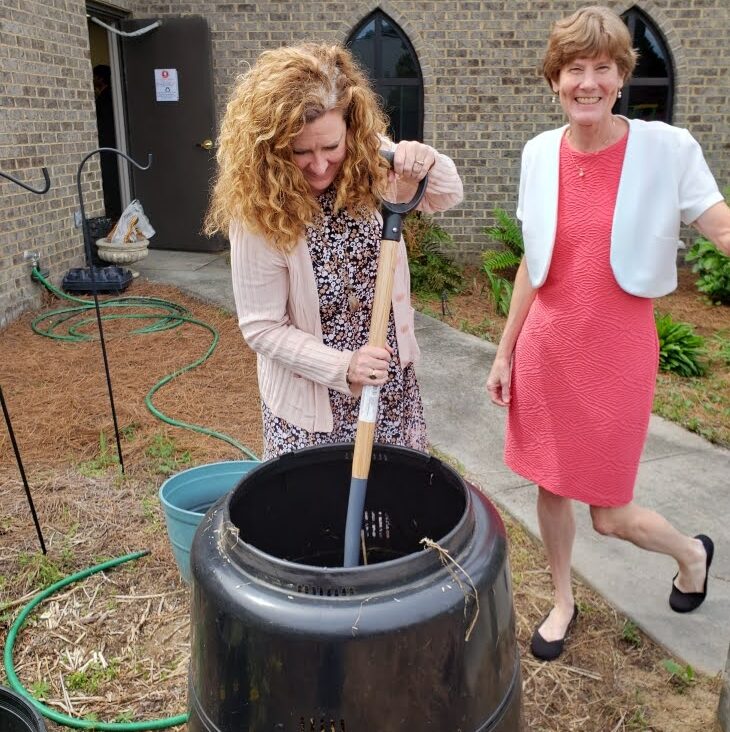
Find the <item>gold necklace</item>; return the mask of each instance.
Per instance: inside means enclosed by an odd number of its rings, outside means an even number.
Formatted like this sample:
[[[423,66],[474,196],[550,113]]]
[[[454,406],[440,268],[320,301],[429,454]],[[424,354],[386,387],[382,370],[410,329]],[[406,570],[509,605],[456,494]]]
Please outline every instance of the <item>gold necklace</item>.
[[[577,163],[573,154],[570,144],[567,144],[566,147],[568,151],[571,161],[577,172],[579,177],[582,178],[585,176],[585,171],[583,167]],[[615,118],[612,117],[611,128],[607,137],[599,143],[599,148],[591,154],[599,152],[607,146],[610,141],[615,129]],[[572,130],[570,127],[566,133],[566,138],[572,138]]]

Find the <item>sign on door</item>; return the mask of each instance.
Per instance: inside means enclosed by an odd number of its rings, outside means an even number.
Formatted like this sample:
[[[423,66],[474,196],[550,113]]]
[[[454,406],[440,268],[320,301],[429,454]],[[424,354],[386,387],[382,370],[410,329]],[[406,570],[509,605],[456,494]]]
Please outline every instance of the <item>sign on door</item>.
[[[175,102],[179,101],[179,90],[177,69],[154,69],[155,77],[156,101],[161,102]]]

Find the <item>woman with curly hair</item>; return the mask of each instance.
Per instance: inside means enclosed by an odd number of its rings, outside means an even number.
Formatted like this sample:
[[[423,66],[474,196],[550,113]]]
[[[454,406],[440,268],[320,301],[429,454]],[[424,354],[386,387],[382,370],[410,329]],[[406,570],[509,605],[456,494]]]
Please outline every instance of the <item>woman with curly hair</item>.
[[[426,436],[421,400],[413,366],[420,353],[415,338],[406,250],[402,239],[395,274],[386,349],[367,345],[381,234],[381,220],[377,209],[380,198],[393,199],[396,182],[398,200],[409,200],[421,178],[429,173],[429,184],[419,208],[427,213],[454,207],[462,199],[462,184],[452,161],[429,146],[412,140],[393,143],[385,137],[387,121],[366,78],[348,50],[340,46],[310,43],[263,52],[254,66],[239,79],[229,101],[222,124],[218,152],[219,171],[206,223],[206,232],[228,232],[231,245],[233,287],[240,327],[247,344],[257,353],[264,432],[264,460],[307,446],[354,441],[361,391],[364,384],[380,385],[380,411],[375,440],[425,450]],[[378,152],[384,147],[394,150],[393,171]]]

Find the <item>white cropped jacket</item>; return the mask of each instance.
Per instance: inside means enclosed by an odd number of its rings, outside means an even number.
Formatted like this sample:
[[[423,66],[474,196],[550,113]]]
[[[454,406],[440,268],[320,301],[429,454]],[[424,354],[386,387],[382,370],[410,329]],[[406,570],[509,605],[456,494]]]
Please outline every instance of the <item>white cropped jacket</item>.
[[[658,297],[673,291],[677,284],[676,259],[679,242],[680,222],[691,223],[710,207],[724,199],[705,161],[700,146],[688,131],[659,122],[626,120],[629,124],[628,139],[615,207],[611,236],[610,263],[617,282],[626,292],[643,297]],[[536,288],[544,284],[550,266],[557,225],[560,144],[566,127],[545,132],[528,141],[523,150],[517,215],[522,223],[527,268],[532,286]]]

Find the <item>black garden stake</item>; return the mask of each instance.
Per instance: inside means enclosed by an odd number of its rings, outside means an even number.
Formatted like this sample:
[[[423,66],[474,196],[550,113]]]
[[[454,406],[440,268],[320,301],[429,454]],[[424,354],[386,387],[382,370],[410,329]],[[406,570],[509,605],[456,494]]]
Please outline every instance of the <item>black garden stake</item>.
[[[42,551],[45,556],[47,551],[37,515],[27,479],[7,407],[2,390],[2,386],[0,386],[0,403],[16,459],[30,509]],[[45,194],[50,188],[50,180],[47,168],[42,166],[42,172],[44,179],[44,186],[40,189],[36,189],[22,182],[10,175],[1,171],[0,176],[33,193],[40,195]]]

